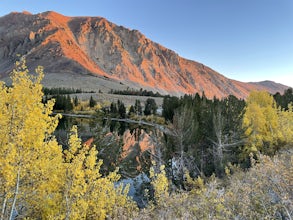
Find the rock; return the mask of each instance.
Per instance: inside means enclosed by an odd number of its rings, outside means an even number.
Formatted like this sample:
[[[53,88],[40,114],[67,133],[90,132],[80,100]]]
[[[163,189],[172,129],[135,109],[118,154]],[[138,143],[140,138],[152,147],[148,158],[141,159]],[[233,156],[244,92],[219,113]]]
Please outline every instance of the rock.
[[[30,41],[34,41],[35,39],[35,34],[32,30],[29,35],[29,39]]]

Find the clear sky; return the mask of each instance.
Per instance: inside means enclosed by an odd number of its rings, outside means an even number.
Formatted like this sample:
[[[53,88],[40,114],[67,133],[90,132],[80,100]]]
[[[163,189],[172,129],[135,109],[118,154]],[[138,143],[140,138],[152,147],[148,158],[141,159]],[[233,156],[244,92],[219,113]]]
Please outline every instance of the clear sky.
[[[25,10],[35,14],[41,12],[52,10],[68,16],[101,16],[116,24],[132,29],[137,29],[152,40],[176,52],[183,57],[200,62],[230,78],[246,82],[251,81],[272,80],[293,87],[293,0],[150,0],[146,1],[136,0],[0,0],[0,17],[16,10],[20,12]]]

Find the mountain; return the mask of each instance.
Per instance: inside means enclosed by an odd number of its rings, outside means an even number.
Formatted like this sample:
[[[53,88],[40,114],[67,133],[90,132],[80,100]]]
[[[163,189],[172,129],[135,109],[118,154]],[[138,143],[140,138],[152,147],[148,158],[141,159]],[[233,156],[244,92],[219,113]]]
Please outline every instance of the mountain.
[[[273,82],[267,83],[245,83],[229,79],[206,66],[200,63],[182,58],[175,52],[157,43],[153,42],[138,31],[116,25],[101,17],[69,17],[50,11],[33,15],[27,12],[19,13],[14,12],[0,18],[0,78],[5,79],[13,68],[15,61],[19,59],[18,54],[25,57],[29,67],[33,69],[39,65],[44,66],[46,76],[43,83],[48,87],[65,86],[83,88],[90,88],[94,90],[100,90],[142,88],[166,94],[178,95],[200,93],[204,92],[207,97],[223,97],[231,94],[244,99],[252,89],[265,90],[273,93],[282,92],[288,87]]]

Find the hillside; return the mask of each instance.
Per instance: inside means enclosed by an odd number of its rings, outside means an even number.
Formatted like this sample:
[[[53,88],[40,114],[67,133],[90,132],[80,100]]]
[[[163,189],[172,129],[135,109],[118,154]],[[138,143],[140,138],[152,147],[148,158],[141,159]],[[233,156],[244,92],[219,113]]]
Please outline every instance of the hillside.
[[[108,91],[112,89],[143,88],[148,90],[157,91],[163,94],[181,95],[186,93],[191,94],[204,92],[207,97],[224,97],[231,94],[244,99],[251,90],[266,90],[272,93],[284,91],[287,87],[273,82],[255,83],[245,83],[229,79],[206,66],[200,63],[182,58],[173,51],[157,43],[153,42],[138,31],[116,25],[101,17],[69,17],[53,12],[46,12],[33,15],[27,12],[22,13],[11,13],[0,18],[0,78],[6,79],[19,55],[24,56],[27,61],[27,65],[32,69],[39,65],[43,65],[47,74],[43,82],[48,87],[74,87],[92,90]]]

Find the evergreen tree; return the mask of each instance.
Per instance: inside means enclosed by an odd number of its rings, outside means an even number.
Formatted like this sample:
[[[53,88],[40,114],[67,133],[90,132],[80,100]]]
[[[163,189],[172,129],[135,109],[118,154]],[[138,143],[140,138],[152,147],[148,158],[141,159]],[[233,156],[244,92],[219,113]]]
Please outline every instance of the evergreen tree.
[[[94,100],[92,96],[91,95],[89,102],[89,107],[91,107],[91,108],[96,106],[97,102]]]
[[[142,113],[142,108],[140,100],[136,99],[135,102],[134,108],[137,115],[141,115]]]
[[[283,109],[288,110],[288,105],[291,103],[293,103],[293,90],[292,88],[288,88],[290,89],[285,90],[283,95],[282,96],[279,92],[274,95],[274,98],[277,104],[277,106],[280,106],[282,110]]]
[[[71,101],[71,99],[69,95],[67,95],[65,99],[65,105],[64,110],[67,111],[72,111],[73,109],[73,105]]]
[[[54,110],[61,110],[66,111],[64,112],[71,111],[73,109],[73,105],[71,101],[71,99],[69,95],[65,96],[66,95],[57,95],[53,97],[55,99],[55,103]]]
[[[149,98],[146,100],[144,114],[147,115],[156,114],[157,108],[158,108],[156,103],[154,99],[150,98]]]
[[[110,106],[110,112],[113,117],[116,117],[117,112],[118,114],[118,109],[116,103],[114,102],[112,102]]]
[[[174,110],[180,106],[180,102],[178,97],[175,97],[165,96],[163,100],[163,104],[162,107],[163,109],[162,116],[166,119],[164,120],[173,122]]]
[[[133,114],[135,114],[135,109],[133,105],[131,105],[129,110],[128,115],[131,116]]]
[[[227,164],[231,162],[235,163],[240,152],[237,152],[238,148],[243,146],[244,142],[244,136],[242,128],[242,120],[244,104],[244,100],[239,100],[233,96],[229,96],[222,100],[214,99],[212,109],[213,134],[209,138],[212,144],[213,148],[212,153],[214,165],[215,172],[218,177],[224,176],[225,172],[225,168]]]
[[[117,102],[118,108],[118,110],[120,118],[126,118],[126,109],[124,103],[122,101],[118,100]]]
[[[75,96],[74,101],[74,106],[78,106],[79,102],[78,98],[76,97],[78,96]]]

